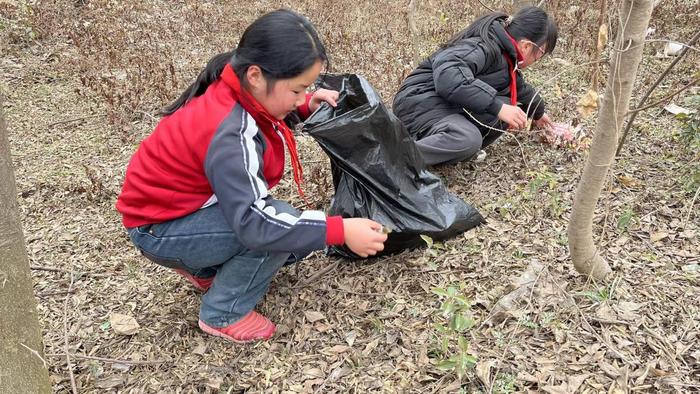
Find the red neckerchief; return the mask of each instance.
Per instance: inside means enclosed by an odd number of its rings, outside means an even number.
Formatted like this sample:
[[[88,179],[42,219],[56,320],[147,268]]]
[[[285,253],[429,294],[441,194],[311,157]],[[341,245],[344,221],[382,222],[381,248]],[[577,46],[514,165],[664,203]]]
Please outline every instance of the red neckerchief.
[[[280,131],[287,146],[290,156],[294,179],[299,193],[303,200],[309,205],[301,186],[303,179],[303,173],[296,146],[296,142],[293,133],[285,123],[275,118],[251,95],[245,89],[241,88],[240,82],[231,65],[227,63],[221,75],[222,79],[231,87],[237,97],[238,101],[243,107],[255,120],[261,126],[268,124],[272,127]]]
[[[516,68],[509,54],[504,51],[503,54],[509,65],[510,83],[511,105],[517,105],[517,91],[516,72]],[[516,60],[519,64],[523,59],[523,56],[518,47],[516,40],[507,32],[506,33],[507,37],[513,45],[515,49],[516,53]]]

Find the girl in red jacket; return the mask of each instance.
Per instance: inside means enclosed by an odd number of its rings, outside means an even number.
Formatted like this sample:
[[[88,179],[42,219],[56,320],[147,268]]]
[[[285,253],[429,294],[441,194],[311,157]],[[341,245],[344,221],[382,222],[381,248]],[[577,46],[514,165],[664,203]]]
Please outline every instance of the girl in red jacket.
[[[132,241],[146,257],[159,264],[174,269],[203,291],[199,325],[204,332],[236,342],[247,342],[271,337],[277,328],[270,320],[253,310],[266,291],[275,273],[286,263],[297,261],[311,251],[344,243],[359,256],[373,255],[382,250],[386,235],[381,233],[381,225],[369,219],[330,217],[319,211],[299,211],[287,203],[273,198],[268,191],[278,183],[284,172],[285,148],[289,153],[295,181],[301,183],[301,170],[294,138],[284,119],[293,112],[304,119],[324,101],[334,106],[339,93],[325,89],[307,95],[306,90],[314,83],[327,59],[325,49],[314,28],[307,19],[289,10],[278,10],[260,17],[247,28],[235,50],[215,56],[197,78],[176,101],[164,110],[164,116],[152,134],[143,141],[130,162],[117,206]]]

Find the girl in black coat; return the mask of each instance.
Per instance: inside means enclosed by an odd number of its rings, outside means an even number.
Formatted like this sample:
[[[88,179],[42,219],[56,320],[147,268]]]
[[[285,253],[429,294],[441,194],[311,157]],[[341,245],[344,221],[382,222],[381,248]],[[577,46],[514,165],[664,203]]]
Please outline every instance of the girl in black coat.
[[[405,79],[394,99],[393,111],[404,123],[428,165],[461,161],[475,157],[479,151],[497,139],[503,133],[497,130],[508,128],[521,129],[525,127],[529,116],[537,128],[547,128],[552,126],[552,122],[546,113],[544,101],[530,85],[526,83],[519,70],[527,67],[553,51],[558,35],[556,24],[551,17],[538,7],[530,6],[522,9],[512,18],[502,13],[494,13],[481,17],[457,35],[427,59]]]

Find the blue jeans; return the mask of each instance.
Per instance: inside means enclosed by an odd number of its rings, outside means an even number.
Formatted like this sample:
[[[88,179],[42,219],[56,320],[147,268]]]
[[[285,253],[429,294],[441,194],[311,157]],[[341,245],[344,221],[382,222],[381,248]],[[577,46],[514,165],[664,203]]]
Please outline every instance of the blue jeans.
[[[215,276],[212,286],[202,297],[200,312],[200,319],[211,327],[224,327],[239,320],[252,310],[264,295],[275,273],[286,263],[292,263],[301,260],[308,252],[271,253],[262,251],[252,251],[243,246],[226,221],[218,203],[178,219],[166,222],[127,229],[130,239],[148,259],[160,265],[170,268],[183,269],[195,276],[205,278]]]

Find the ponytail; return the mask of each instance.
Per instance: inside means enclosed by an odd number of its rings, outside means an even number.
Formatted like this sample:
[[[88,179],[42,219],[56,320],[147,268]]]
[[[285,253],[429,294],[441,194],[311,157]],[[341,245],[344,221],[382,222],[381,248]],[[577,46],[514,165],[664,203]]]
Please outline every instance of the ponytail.
[[[491,51],[496,53],[500,52],[498,41],[490,29],[492,24],[496,22],[503,24],[506,31],[516,40],[525,39],[533,42],[540,46],[544,46],[546,53],[550,53],[554,50],[558,37],[558,29],[554,20],[541,8],[534,6],[527,6],[520,9],[512,18],[501,12],[490,13],[479,18],[466,28],[451,38],[442,48],[447,48],[466,38],[480,37],[484,43]]]
[[[202,95],[206,90],[209,85],[218,79],[225,66],[228,64],[233,56],[233,51],[219,54],[210,59],[205,68],[200,73],[196,79],[180,96],[176,101],[172,103],[162,110],[160,114],[164,116],[170,115],[188,102],[193,98]]]
[[[161,115],[170,115],[193,98],[202,95],[210,84],[216,81],[227,64],[231,64],[243,87],[247,85],[245,74],[250,66],[255,65],[260,68],[270,89],[276,80],[297,77],[319,61],[325,63],[328,70],[328,57],[324,46],[311,22],[306,18],[288,9],[280,9],[266,14],[254,21],[244,32],[235,50],[217,55],[211,59],[192,85],[187,88],[178,99],[163,110]]]

